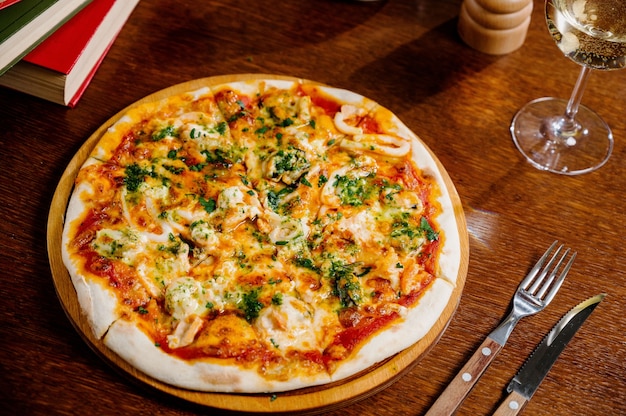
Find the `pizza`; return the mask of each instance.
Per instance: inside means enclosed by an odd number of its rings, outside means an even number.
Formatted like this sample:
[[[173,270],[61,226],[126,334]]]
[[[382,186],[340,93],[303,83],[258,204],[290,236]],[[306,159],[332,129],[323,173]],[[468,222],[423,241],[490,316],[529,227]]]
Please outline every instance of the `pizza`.
[[[136,369],[168,385],[196,391],[254,393],[287,391],[347,379],[413,345],[427,334],[449,302],[456,283],[461,257],[460,239],[450,194],[436,160],[418,138],[390,111],[357,93],[297,80],[258,79],[211,85],[129,107],[102,134],[76,176],[64,220],[61,252],[81,309],[95,338]]]

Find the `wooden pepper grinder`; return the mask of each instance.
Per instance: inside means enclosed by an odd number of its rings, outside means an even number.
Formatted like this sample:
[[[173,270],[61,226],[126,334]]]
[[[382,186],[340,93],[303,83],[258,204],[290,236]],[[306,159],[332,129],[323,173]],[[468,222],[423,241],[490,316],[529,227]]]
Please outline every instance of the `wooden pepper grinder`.
[[[525,40],[530,21],[533,8],[533,0],[464,0],[461,6],[458,25],[458,32],[463,41],[475,49],[488,54],[499,55],[510,53],[522,46]]]

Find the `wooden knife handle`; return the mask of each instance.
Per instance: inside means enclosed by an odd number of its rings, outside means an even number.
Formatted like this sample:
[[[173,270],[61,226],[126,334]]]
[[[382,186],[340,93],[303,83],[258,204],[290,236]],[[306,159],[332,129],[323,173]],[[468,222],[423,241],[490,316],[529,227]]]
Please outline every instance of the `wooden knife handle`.
[[[464,400],[480,377],[503,347],[492,339],[487,337],[455,377],[446,388],[426,414],[426,416],[448,416],[454,413]]]
[[[506,398],[497,409],[493,415],[494,416],[514,416],[518,414],[525,406],[528,402],[528,400],[518,393],[513,390]]]

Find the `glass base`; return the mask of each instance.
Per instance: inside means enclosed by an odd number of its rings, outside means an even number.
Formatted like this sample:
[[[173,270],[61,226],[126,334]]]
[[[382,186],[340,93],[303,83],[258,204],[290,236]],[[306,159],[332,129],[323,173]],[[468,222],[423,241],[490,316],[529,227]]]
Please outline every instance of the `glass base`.
[[[575,126],[567,126],[567,119],[561,115],[566,113],[567,101],[557,98],[545,97],[529,102],[514,116],[510,129],[513,140],[518,149],[535,168],[559,174],[570,175],[576,175],[594,171],[606,163],[613,149],[613,135],[608,125],[595,112],[580,104],[575,120]]]

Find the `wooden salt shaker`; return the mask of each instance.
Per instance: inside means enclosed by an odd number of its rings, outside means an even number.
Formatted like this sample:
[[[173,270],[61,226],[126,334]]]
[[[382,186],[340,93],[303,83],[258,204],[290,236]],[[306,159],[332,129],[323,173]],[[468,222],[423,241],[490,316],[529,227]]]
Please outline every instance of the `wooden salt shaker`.
[[[464,0],[461,6],[458,25],[458,32],[463,41],[475,49],[488,54],[497,55],[507,54],[521,47],[525,40],[530,21],[533,8],[533,0]]]

